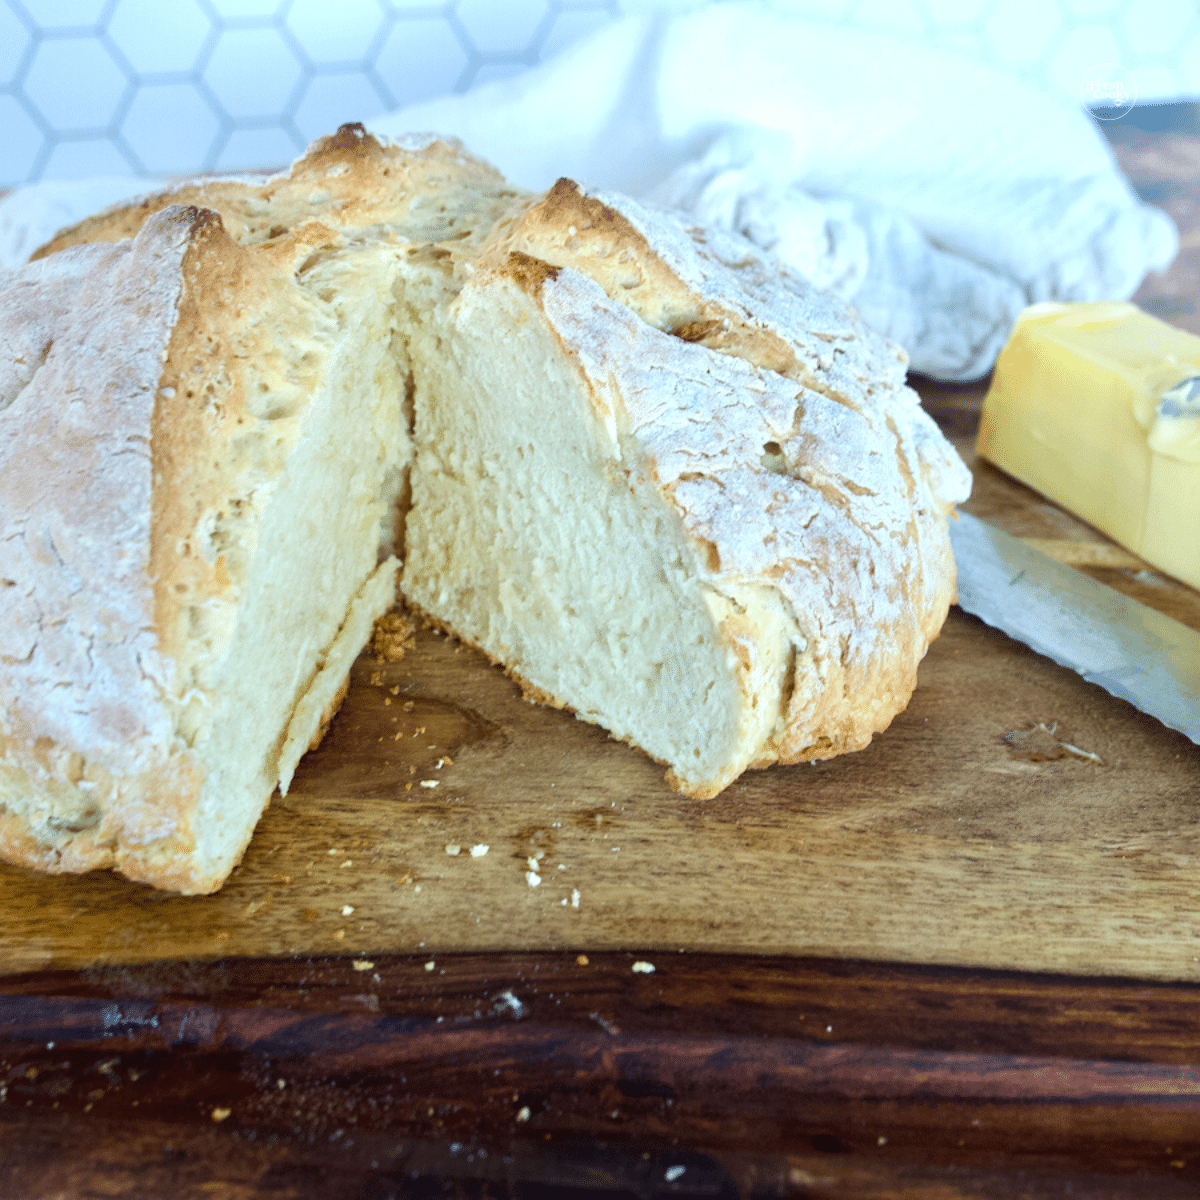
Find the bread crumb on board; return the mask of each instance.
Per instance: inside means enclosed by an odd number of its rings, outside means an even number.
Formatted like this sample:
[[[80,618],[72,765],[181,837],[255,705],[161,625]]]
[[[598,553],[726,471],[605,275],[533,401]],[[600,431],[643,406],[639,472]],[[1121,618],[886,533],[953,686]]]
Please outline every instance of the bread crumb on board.
[[[398,608],[393,608],[375,621],[369,644],[370,653],[377,661],[398,662],[404,657],[406,651],[412,648],[417,627],[416,622]]]

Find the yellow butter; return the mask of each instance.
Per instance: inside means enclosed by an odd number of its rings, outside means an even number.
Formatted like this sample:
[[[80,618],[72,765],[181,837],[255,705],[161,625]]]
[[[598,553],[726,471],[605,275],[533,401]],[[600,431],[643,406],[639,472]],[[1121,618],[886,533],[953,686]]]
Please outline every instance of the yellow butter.
[[[1200,588],[1200,383],[1188,384],[1190,377],[1200,377],[1200,338],[1171,326],[1126,303],[1046,304],[1026,308],[999,358],[983,409],[977,444],[978,454],[1073,512],[1160,569]]]

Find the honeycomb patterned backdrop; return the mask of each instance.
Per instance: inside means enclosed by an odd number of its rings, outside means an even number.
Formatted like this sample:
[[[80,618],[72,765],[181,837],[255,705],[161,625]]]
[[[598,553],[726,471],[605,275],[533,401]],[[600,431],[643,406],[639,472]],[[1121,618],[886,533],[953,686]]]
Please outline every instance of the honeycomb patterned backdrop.
[[[518,73],[623,14],[699,8],[688,0],[457,0],[439,4],[409,0],[0,0],[0,188],[39,179],[97,176],[154,176],[284,165],[312,139],[347,120],[367,119],[410,103]],[[1132,74],[1141,102],[1200,97],[1200,11],[1193,0],[777,0],[774,7],[845,25],[887,31],[961,53],[1077,97],[1081,77],[1097,64],[1116,63]]]

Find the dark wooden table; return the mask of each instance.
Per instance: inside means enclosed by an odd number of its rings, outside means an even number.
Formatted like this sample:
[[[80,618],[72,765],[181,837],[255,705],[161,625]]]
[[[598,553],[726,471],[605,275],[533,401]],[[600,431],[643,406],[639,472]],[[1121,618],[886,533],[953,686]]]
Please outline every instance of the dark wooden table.
[[[1108,975],[1055,974],[791,955],[664,952],[661,944],[649,950],[436,953],[171,959],[66,969],[26,969],[0,978],[0,1197],[278,1198],[426,1196],[809,1197],[827,1200],[1173,1196],[1200,1195],[1200,985]],[[1147,280],[1138,298],[1147,309],[1200,334],[1200,315],[1192,304],[1200,269],[1200,129],[1191,106],[1170,106],[1108,128],[1121,161],[1145,197],[1167,208],[1183,232],[1183,251],[1169,273]],[[917,383],[928,407],[961,444],[970,439],[983,389]]]

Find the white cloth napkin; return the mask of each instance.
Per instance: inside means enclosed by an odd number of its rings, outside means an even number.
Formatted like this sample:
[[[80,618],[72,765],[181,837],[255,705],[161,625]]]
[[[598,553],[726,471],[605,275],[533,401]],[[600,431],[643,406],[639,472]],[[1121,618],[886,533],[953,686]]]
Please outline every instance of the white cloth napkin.
[[[414,106],[369,123],[380,134],[432,130],[456,136],[518,183],[541,190],[561,175],[685,210],[699,221],[743,234],[857,308],[866,323],[906,347],[914,369],[940,379],[965,380],[987,373],[1022,307],[1041,300],[1126,299],[1149,270],[1165,268],[1177,250],[1178,236],[1167,215],[1138,201],[1085,111],[980,64],[900,38],[840,28],[777,12],[767,3],[731,3],[677,17],[622,19],[519,77]],[[15,265],[63,225],[149,186],[144,179],[41,184],[0,201],[0,265]]]
[[[1127,299],[1150,269],[1164,268],[1177,253],[1178,235],[1167,215],[1138,201],[1090,117],[1080,108],[975,62],[895,37],[840,28],[776,12],[768,4],[723,4],[675,18],[621,20],[521,76],[411,107],[369,124],[382,134],[431,129],[456,135],[518,183],[540,190],[561,175],[684,209],[701,221],[741,233],[856,307],[866,323],[907,348],[914,369],[940,379],[971,380],[988,371],[1023,306],[1042,300]]]
[[[27,261],[30,255],[60,230],[107,206],[153,190],[161,181],[116,176],[64,181],[47,181],[16,190],[0,200],[0,268],[18,266]]]

